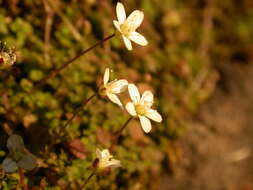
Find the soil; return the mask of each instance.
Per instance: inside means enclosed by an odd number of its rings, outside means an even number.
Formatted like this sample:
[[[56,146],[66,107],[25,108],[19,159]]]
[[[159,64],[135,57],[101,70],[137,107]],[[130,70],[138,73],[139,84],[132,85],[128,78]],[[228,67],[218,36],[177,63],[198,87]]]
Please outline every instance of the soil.
[[[182,147],[182,158],[179,162],[179,167],[173,175],[163,176],[160,190],[253,190],[253,65],[247,64],[231,63],[219,66],[220,79],[214,93],[207,102],[203,105],[195,118],[191,121],[191,125],[185,135],[178,139],[179,147]]]

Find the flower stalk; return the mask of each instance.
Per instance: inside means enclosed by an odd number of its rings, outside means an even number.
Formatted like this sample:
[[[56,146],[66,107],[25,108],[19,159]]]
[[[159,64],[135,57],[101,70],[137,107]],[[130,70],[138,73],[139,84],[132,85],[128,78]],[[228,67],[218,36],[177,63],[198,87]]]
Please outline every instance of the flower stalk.
[[[24,173],[22,168],[19,168],[18,171],[19,171],[20,181],[19,182],[23,190],[29,190],[28,187],[24,182]]]
[[[95,48],[100,45],[107,41],[115,36],[115,33],[103,39],[95,44],[89,48],[85,50],[71,59],[64,63],[63,65],[56,69],[52,71],[44,78],[39,81],[35,86],[36,87],[40,87],[44,85],[47,81],[47,80],[56,76],[57,75],[65,68],[73,62],[82,56]]]
[[[126,119],[126,121],[120,129],[116,132],[114,137],[112,141],[112,143],[109,149],[111,152],[114,148],[116,144],[117,146],[118,140],[124,130],[128,125],[133,118],[134,117],[130,117],[130,119],[129,117],[127,121]]]
[[[92,95],[87,99],[83,102],[81,106],[77,108],[71,117],[65,124],[63,127],[61,127],[59,134],[61,134],[68,126],[78,114],[83,108],[85,105],[89,103],[92,99],[98,95],[99,94],[94,94]]]
[[[94,169],[87,179],[85,181],[81,187],[80,190],[83,190],[85,187],[89,182],[94,175],[95,177],[96,172],[96,169]]]
[[[58,132],[56,136],[49,146],[47,152],[50,152],[51,148],[56,144],[56,142],[61,135],[73,120],[84,107],[85,106],[94,98],[99,95],[96,93],[92,95],[87,99],[83,102],[81,106],[77,108],[69,120],[61,127],[59,132]],[[64,138],[64,135],[63,136]]]

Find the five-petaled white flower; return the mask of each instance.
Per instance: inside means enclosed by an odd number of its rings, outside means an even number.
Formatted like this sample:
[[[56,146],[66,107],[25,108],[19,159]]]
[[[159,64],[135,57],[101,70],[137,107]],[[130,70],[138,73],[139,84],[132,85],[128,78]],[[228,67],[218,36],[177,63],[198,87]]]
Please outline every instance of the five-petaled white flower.
[[[122,104],[117,95],[115,94],[118,94],[126,90],[127,89],[128,81],[124,79],[118,80],[116,79],[110,82],[109,81],[110,73],[110,69],[108,68],[106,68],[104,75],[104,80],[103,78],[105,92],[107,97],[114,103],[120,106],[122,106]]]
[[[162,121],[162,117],[161,116],[156,110],[152,109],[151,108],[151,107],[153,103],[153,95],[151,91],[145,91],[142,95],[142,97],[140,97],[140,94],[137,88],[134,84],[129,84],[128,87],[128,89],[132,102],[128,102],[126,105],[126,109],[129,113],[130,115],[134,116],[138,116],[140,120],[142,128],[146,133],[150,132],[151,128],[151,123],[149,119],[151,119],[157,122],[161,122]]]
[[[98,149],[96,150],[96,154],[98,161],[98,168],[101,169],[109,168],[113,169],[111,168],[116,168],[121,166],[121,164],[119,160],[113,159],[113,157],[110,153],[108,149],[105,149],[101,151],[102,150]]]
[[[118,2],[116,6],[116,12],[118,21],[114,20],[113,21],[114,24],[117,30],[122,34],[123,40],[128,50],[132,50],[132,45],[130,40],[131,40],[136,43],[143,46],[146,46],[148,43],[144,36],[135,31],[141,24],[143,20],[144,16],[143,12],[138,10],[133,11],[126,19],[126,15],[124,7],[122,3]]]

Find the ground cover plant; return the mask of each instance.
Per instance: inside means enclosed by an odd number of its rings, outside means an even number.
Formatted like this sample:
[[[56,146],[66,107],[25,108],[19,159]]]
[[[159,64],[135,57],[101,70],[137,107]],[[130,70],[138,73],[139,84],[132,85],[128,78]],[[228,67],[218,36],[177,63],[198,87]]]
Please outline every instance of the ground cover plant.
[[[192,0],[187,2],[167,0],[162,3],[158,0],[136,1],[132,0],[119,2],[115,1],[71,0],[67,1],[51,0],[32,1],[28,0],[19,1],[13,0],[8,1],[0,0],[0,38],[1,42],[0,55],[0,123],[1,127],[0,140],[0,158],[2,164],[0,168],[0,188],[5,189],[103,189],[158,189],[160,176],[165,173],[173,173],[176,166],[176,160],[180,158],[180,148],[176,144],[176,139],[185,133],[188,118],[197,111],[199,106],[212,92],[218,77],[217,73],[210,60],[214,57],[218,60],[238,59],[234,55],[238,52],[247,54],[248,45],[244,41],[252,41],[250,23],[253,19],[244,19],[253,12],[247,5],[250,1],[245,0],[238,7],[228,1],[216,2],[209,0],[201,2]],[[227,45],[233,39],[243,43],[240,51],[236,47],[229,49]],[[235,26],[223,16],[227,14],[234,18],[240,15]],[[234,15],[236,9],[249,10],[242,14]],[[234,29],[231,36],[226,36],[227,31],[231,30],[232,25]]]

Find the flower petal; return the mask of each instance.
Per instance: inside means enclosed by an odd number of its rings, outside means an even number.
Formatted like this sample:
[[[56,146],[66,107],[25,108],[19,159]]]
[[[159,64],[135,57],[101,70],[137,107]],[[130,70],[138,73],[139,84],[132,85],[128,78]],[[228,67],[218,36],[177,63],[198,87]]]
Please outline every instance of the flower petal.
[[[141,104],[143,104],[149,107],[151,107],[153,103],[153,93],[150,91],[146,91],[142,94],[141,101],[140,99]]]
[[[152,127],[151,124],[150,120],[144,116],[139,116],[139,117],[141,124],[142,128],[146,134],[147,133],[150,132]]]
[[[10,151],[14,151],[14,152],[23,150],[25,148],[23,140],[21,136],[14,134],[10,136],[7,141],[7,146]]]
[[[119,22],[119,24],[123,24],[124,23],[126,19],[126,15],[124,7],[122,3],[118,2],[116,6],[116,10],[117,18]]]
[[[128,50],[132,50],[132,46],[131,42],[128,38],[123,35],[122,35],[124,43]]]
[[[115,20],[113,20],[113,23],[117,30],[121,32],[121,30],[119,22]]]
[[[137,32],[131,32],[130,36],[129,34],[129,39],[138,44],[142,46],[146,46],[148,43],[145,37],[140,34]]]
[[[119,160],[113,159],[112,160],[108,162],[107,167],[109,167],[113,169],[114,168],[120,167],[121,166],[121,162]]]
[[[112,93],[117,94],[122,92],[126,90],[127,89],[128,81],[124,79],[120,79],[122,80],[118,80],[114,82],[112,82],[110,86],[111,90]]]
[[[110,153],[108,149],[105,149],[101,151],[101,155],[103,159],[108,158],[109,158],[111,157]]]
[[[116,96],[118,95],[114,95],[116,94],[106,92],[107,97],[114,103],[120,106],[121,108],[122,104],[118,97]]]
[[[13,172],[17,169],[17,165],[16,162],[11,159],[12,158],[6,157],[8,158],[5,158],[2,164],[2,167],[5,172],[9,173]]]
[[[103,79],[104,85],[106,85],[108,83],[110,75],[110,69],[108,68],[106,68]]]
[[[126,109],[130,115],[135,116],[137,115],[134,104],[132,102],[128,102],[125,107],[126,107]]]
[[[37,164],[36,157],[33,155],[29,153],[29,154],[24,155],[21,160],[17,162],[17,165],[22,168],[26,170],[31,170],[35,168]]]
[[[140,101],[140,95],[139,91],[135,85],[133,84],[129,84],[128,87],[129,94],[131,99],[134,103],[136,103]]]
[[[100,161],[102,159],[102,155],[101,150],[97,148],[96,151],[96,156]]]
[[[162,117],[156,110],[150,109],[146,112],[145,116],[157,122],[162,122]]]
[[[130,14],[126,20],[127,24],[130,26],[131,30],[131,31],[135,31],[141,24],[144,18],[144,13],[142,11],[136,10],[134,11]]]

